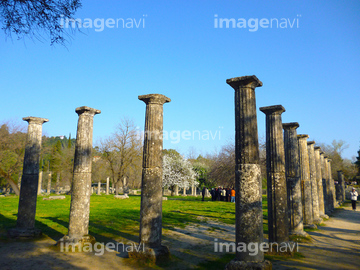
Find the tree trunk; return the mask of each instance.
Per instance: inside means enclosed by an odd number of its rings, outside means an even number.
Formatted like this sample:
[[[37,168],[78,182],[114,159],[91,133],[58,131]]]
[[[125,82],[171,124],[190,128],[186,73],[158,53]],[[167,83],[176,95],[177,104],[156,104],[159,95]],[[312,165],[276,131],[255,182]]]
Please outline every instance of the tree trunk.
[[[7,177],[5,177],[5,178],[12,188],[14,190],[15,194],[19,196],[20,195],[20,191],[17,185],[11,178]]]

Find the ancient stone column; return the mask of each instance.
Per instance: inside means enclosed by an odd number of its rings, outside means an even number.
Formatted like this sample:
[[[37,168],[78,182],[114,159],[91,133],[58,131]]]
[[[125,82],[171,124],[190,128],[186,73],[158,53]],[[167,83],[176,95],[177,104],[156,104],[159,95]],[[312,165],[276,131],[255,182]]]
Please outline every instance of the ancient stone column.
[[[280,243],[289,241],[289,226],[288,219],[287,196],[287,192],[285,170],[285,157],[281,114],[286,111],[282,105],[274,105],[276,106],[261,107],[260,109],[266,116],[266,151],[267,183],[268,216],[269,242],[275,242]]]
[[[304,221],[304,226],[315,227],[313,224],[314,223],[312,207],[312,199],[311,186],[310,177],[309,160],[307,146],[307,140],[310,136],[303,134],[298,136],[299,148],[299,154],[301,177],[302,193],[303,213]]]
[[[97,195],[101,195],[101,181],[98,181],[97,194]]]
[[[331,209],[334,210],[338,205],[336,200],[336,196],[334,180],[333,180],[332,176],[331,163],[332,161],[329,157],[328,160],[328,175],[330,187],[331,197]]]
[[[48,177],[47,190],[46,194],[49,195],[51,194],[51,187],[52,173],[51,171],[48,171]]]
[[[161,244],[162,232],[162,174],[163,126],[163,104],[171,101],[171,99],[163,95],[157,94],[150,94],[137,97],[146,104],[145,129],[143,155],[142,187],[141,194],[140,227],[140,243],[146,247],[145,252],[133,252],[129,253],[129,257],[147,257],[151,260],[156,263],[162,258],[167,258],[169,255],[169,249]]]
[[[60,194],[60,174],[58,171],[56,179],[56,194]]]
[[[109,177],[107,177],[106,182],[106,195],[109,195]]]
[[[318,192],[316,164],[315,157],[315,153],[314,149],[315,141],[308,141],[307,144],[309,161],[310,177],[311,186],[312,202],[313,217],[314,223],[318,224],[322,222],[322,219],[320,218],[319,209],[319,203]]]
[[[102,111],[85,106],[81,107],[77,107],[75,111],[79,116],[78,120],[76,141],[75,150],[73,174],[70,211],[69,228],[68,235],[63,237],[60,242],[80,243],[80,244],[94,240],[94,238],[88,235],[90,205],[91,185],[92,150],[93,132],[93,121],[94,115],[102,113],[100,112]]]
[[[186,196],[186,188],[184,186],[183,191],[183,196]]]
[[[255,88],[262,86],[262,82],[255,76],[244,76],[225,80],[235,91],[235,165],[236,217],[236,243],[243,243],[247,245],[254,242],[256,246],[264,243],[263,234],[262,192],[262,185],[260,176],[258,135],[255,92]],[[225,269],[246,269],[250,267],[255,267],[252,269],[271,269],[271,263],[264,260],[264,252],[259,248],[257,255],[250,254],[249,250],[241,252],[237,249],[235,259],[226,265]]]
[[[338,176],[338,180],[339,192],[338,201],[342,203],[346,202],[345,201],[345,184],[343,172],[340,169],[338,172],[337,170]]]
[[[23,164],[23,169],[20,192],[17,221],[16,228],[8,230],[9,237],[15,238],[24,237],[29,238],[38,236],[42,233],[40,230],[35,228],[35,221],[37,197],[39,174],[39,169],[42,135],[42,127],[43,123],[48,122],[48,119],[35,117],[26,117],[22,119],[28,122],[27,138],[25,148],[25,154]]]
[[[37,194],[40,195],[41,193],[42,185],[42,181],[43,171],[39,171],[39,176],[38,185],[38,189]]]
[[[194,184],[192,184],[191,189],[191,195],[194,196],[195,194],[194,195],[195,188]]]
[[[319,212],[319,216],[322,218],[329,218],[326,216],[325,215],[324,197],[323,188],[322,174],[321,165],[321,160],[320,156],[321,148],[319,147],[314,147],[315,158],[316,174],[316,178],[318,189],[317,188],[318,192]]]
[[[179,186],[175,185],[174,190],[174,196],[178,196],[178,187]]]
[[[299,149],[296,129],[300,126],[296,121],[291,123],[283,123],[284,135],[285,163],[285,169],[287,184],[288,203],[289,221],[289,233],[292,235],[297,235],[306,236],[307,234],[303,229],[303,212],[301,190],[300,166],[299,161]]]
[[[325,161],[325,154],[322,150],[320,153],[321,169],[322,177],[323,189],[323,193],[325,210],[325,214],[328,215],[330,214],[329,203],[329,199],[327,189],[328,191],[327,174],[327,167],[325,166],[327,163],[327,161]]]

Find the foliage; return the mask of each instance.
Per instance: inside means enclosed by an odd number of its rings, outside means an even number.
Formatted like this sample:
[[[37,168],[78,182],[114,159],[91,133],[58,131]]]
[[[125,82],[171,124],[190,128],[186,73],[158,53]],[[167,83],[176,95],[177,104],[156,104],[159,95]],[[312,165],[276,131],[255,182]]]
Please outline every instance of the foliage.
[[[135,187],[140,186],[142,154],[142,142],[140,137],[134,124],[131,120],[124,118],[118,125],[112,135],[104,139],[100,140],[99,148],[98,148],[102,158],[106,161],[107,165],[112,177],[114,185],[117,186],[121,183],[125,189],[125,177],[126,177],[130,186]],[[117,188],[115,192],[119,192]]]
[[[0,184],[5,184],[6,183],[10,185],[17,195],[19,195],[19,190],[17,184],[20,175],[22,171],[23,161],[25,149],[26,139],[26,135],[24,126],[9,121],[2,124],[0,128]]]
[[[337,171],[342,170],[344,174],[345,180],[350,180],[354,178],[356,174],[356,170],[355,166],[350,160],[342,158],[342,153],[345,149],[349,147],[349,145],[347,145],[345,141],[341,140],[333,140],[331,144],[332,145],[329,145],[322,143],[319,144],[321,148],[325,153],[332,161],[331,163],[332,177],[333,179],[337,179]]]
[[[196,180],[197,174],[193,168],[191,163],[180,155],[168,150],[163,156],[163,188],[170,188],[172,191],[176,185],[181,188],[187,188],[193,185],[198,187],[198,183]]]
[[[81,7],[81,1],[77,0],[53,0],[41,1],[29,0],[25,1],[21,0],[10,0],[8,1],[0,1],[0,23],[2,24],[2,28],[7,36],[14,34],[20,39],[24,38],[26,36],[34,37],[38,38],[41,37],[41,32],[46,32],[51,41],[51,44],[64,44],[65,42],[64,34],[67,34],[61,24],[61,20],[71,20],[76,11]]]

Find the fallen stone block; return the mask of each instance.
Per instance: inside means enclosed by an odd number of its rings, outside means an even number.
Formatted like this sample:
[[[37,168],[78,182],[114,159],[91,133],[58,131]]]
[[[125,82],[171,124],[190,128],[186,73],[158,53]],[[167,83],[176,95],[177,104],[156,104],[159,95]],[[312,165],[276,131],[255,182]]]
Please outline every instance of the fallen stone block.
[[[130,197],[126,194],[124,195],[114,195],[114,198],[117,199],[127,199]]]

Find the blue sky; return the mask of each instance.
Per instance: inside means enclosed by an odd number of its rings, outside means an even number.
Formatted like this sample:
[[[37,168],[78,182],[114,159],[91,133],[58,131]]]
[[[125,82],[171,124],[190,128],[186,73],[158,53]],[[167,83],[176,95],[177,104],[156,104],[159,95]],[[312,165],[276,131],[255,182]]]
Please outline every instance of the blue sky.
[[[229,78],[247,75],[256,75],[263,83],[263,87],[256,89],[257,107],[282,104],[287,111],[282,115],[283,122],[299,122],[298,134],[308,134],[312,140],[328,144],[335,140],[345,140],[350,147],[344,151],[344,157],[349,158],[356,156],[360,146],[359,104],[360,98],[360,88],[357,82],[360,74],[360,1],[270,1],[266,0],[234,1],[109,1],[85,1],[75,17],[99,25],[109,19],[141,22],[138,28],[106,27],[101,32],[99,27],[87,28],[75,34],[66,48],[59,45],[51,47],[49,40],[6,38],[2,32],[0,42],[1,76],[0,85],[2,101],[0,121],[31,116],[46,117],[50,121],[43,126],[44,133],[49,136],[76,134],[77,118],[74,108],[86,105],[103,111],[94,117],[94,144],[100,138],[110,135],[123,116],[132,118],[139,129],[144,130],[145,104],[137,99],[138,95],[159,93],[167,96],[173,100],[164,106],[164,128],[169,134],[169,139],[164,141],[164,148],[174,148],[186,156],[191,151],[204,154],[219,151],[223,145],[234,139],[234,91],[225,81]],[[214,27],[216,18],[247,22],[246,28]],[[260,27],[260,19],[288,20],[287,27]],[[258,110],[259,137],[265,137],[265,115]],[[178,140],[178,132],[192,135]],[[259,27],[255,32],[256,19]]]

